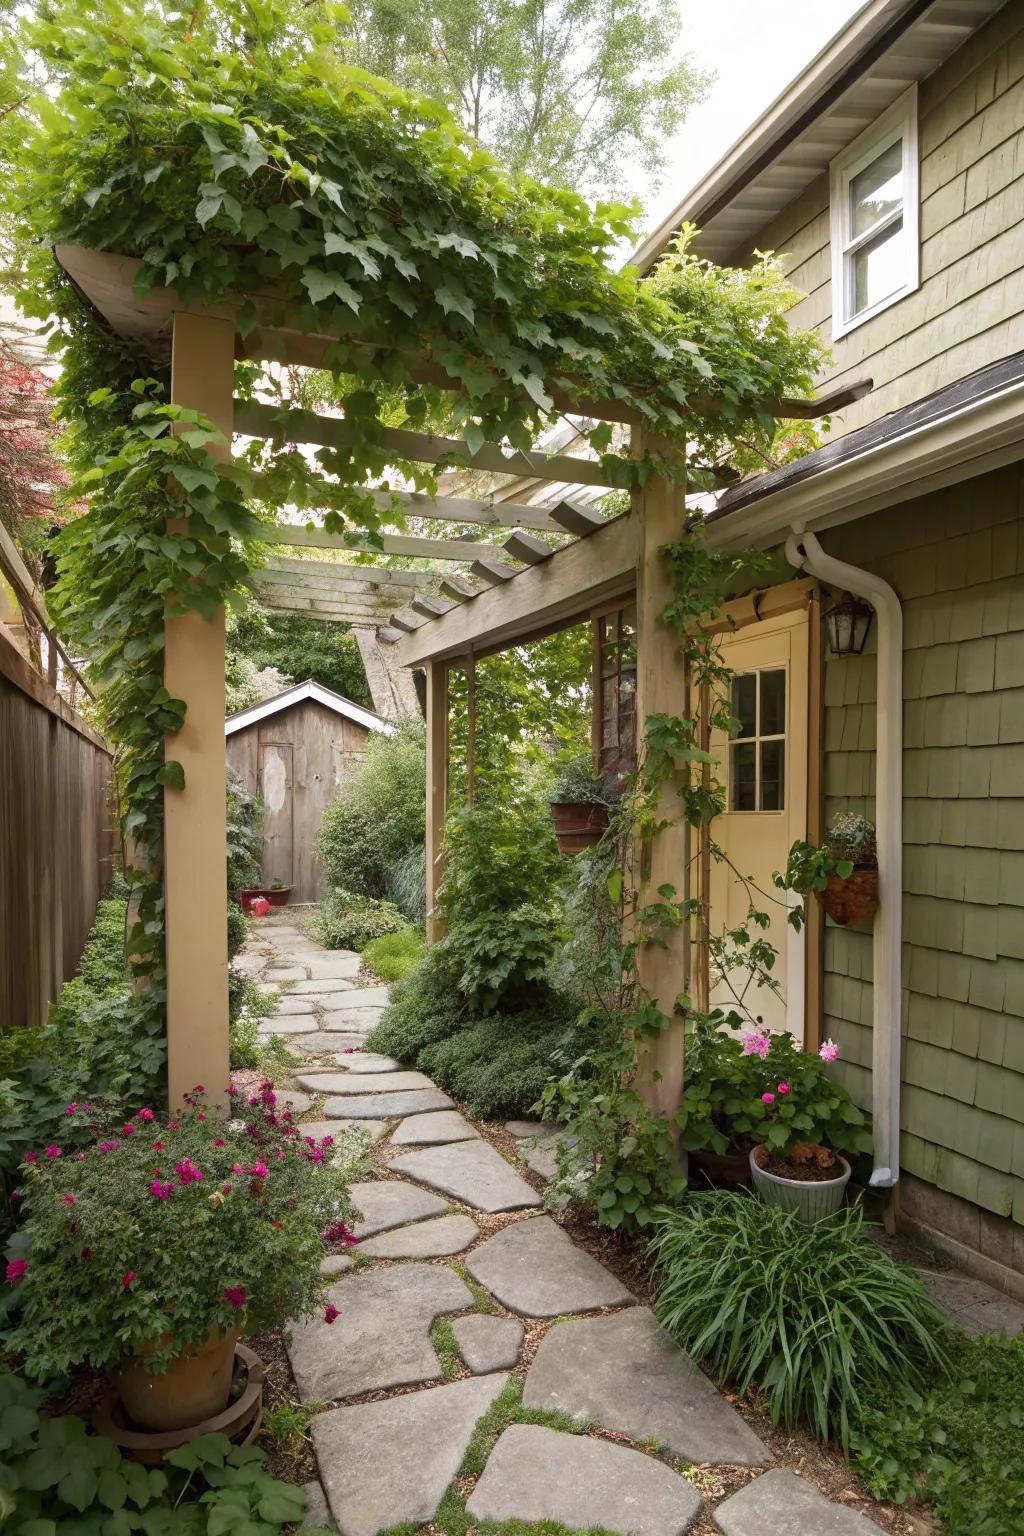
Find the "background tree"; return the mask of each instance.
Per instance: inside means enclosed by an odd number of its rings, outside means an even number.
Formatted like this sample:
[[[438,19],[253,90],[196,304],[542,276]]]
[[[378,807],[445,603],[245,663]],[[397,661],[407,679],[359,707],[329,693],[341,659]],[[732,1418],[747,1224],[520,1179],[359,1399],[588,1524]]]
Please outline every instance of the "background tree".
[[[358,704],[373,708],[356,640],[347,625],[312,618],[302,614],[264,613],[254,608],[233,621],[228,632],[226,662],[230,689],[229,709],[237,710],[294,684],[311,679]]]
[[[655,184],[665,164],[665,147],[690,107],[705,94],[711,78],[678,51],[682,24],[677,0],[350,0],[355,58],[365,68],[444,102],[472,135],[493,151],[508,168],[571,187],[587,195],[616,196],[635,191],[638,169]]]

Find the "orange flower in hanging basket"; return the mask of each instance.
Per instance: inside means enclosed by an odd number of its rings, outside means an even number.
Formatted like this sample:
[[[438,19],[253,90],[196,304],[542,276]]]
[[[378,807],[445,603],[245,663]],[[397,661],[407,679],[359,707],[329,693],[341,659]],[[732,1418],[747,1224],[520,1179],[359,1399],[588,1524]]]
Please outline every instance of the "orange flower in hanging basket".
[[[835,874],[829,876],[825,889],[820,894],[825,910],[835,923],[841,926],[851,926],[871,918],[878,911],[878,866],[855,867],[851,874],[845,879]]]

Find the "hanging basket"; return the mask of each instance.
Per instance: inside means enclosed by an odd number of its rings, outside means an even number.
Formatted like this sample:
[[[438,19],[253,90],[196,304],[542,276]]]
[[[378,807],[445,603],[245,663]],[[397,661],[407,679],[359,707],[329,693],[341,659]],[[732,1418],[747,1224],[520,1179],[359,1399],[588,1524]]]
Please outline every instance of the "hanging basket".
[[[831,875],[821,897],[824,908],[829,917],[839,926],[851,926],[870,919],[878,911],[878,870],[876,866],[857,866],[848,878],[844,879],[836,875]]]
[[[609,824],[608,806],[600,802],[552,802],[550,804],[559,853],[574,854],[599,843]]]

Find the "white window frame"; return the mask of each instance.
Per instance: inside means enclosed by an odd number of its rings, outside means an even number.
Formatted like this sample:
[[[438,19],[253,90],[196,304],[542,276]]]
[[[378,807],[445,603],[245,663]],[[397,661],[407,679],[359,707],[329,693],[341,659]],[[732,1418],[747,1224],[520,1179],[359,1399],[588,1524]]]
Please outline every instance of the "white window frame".
[[[916,290],[920,283],[919,235],[919,169],[917,88],[916,83],[830,163],[830,226],[833,312],[832,321],[832,340],[839,339]],[[858,174],[901,138],[903,150],[903,197],[901,209],[879,220],[860,236],[851,236],[849,185]],[[852,255],[902,216],[904,281],[898,289],[854,315],[849,314],[852,296]]]
[[[752,736],[729,735],[727,748],[726,797],[727,814],[739,816],[780,816],[786,814],[789,798],[790,744],[790,669],[788,661],[781,660],[739,669],[732,674],[735,680],[743,676],[753,676],[757,679],[755,687],[755,730]],[[733,774],[733,746],[752,743],[755,749],[755,807],[750,809],[733,808],[732,802],[734,789]],[[761,729],[761,676],[764,672],[783,671],[785,706],[782,732],[762,734]],[[783,748],[782,806],[772,809],[761,809],[762,782],[761,744],[781,740]]]

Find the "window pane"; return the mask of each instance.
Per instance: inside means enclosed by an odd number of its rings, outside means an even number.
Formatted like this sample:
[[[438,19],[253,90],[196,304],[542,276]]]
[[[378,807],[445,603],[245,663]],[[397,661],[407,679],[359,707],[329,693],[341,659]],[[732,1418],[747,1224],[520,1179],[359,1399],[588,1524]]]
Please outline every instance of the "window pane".
[[[905,251],[902,218],[851,256],[852,315],[857,315],[902,288],[906,279]]]
[[[756,747],[753,741],[732,745],[730,751],[731,761],[730,784],[730,809],[740,811],[756,810]]]
[[[863,234],[879,221],[899,208],[903,198],[902,177],[903,148],[901,139],[883,152],[869,165],[851,180],[849,187],[851,236],[855,238]]]
[[[761,742],[760,746],[761,758],[761,809],[767,811],[783,810],[784,806],[784,776],[785,746],[782,740]]]
[[[734,677],[732,684],[731,699],[731,714],[739,723],[739,727],[735,734],[739,736],[753,736],[756,731],[756,706],[757,674],[747,674]]]
[[[759,734],[763,736],[782,735],[786,729],[786,707],[785,702],[786,674],[785,669],[773,669],[760,672],[761,705],[760,726]]]

